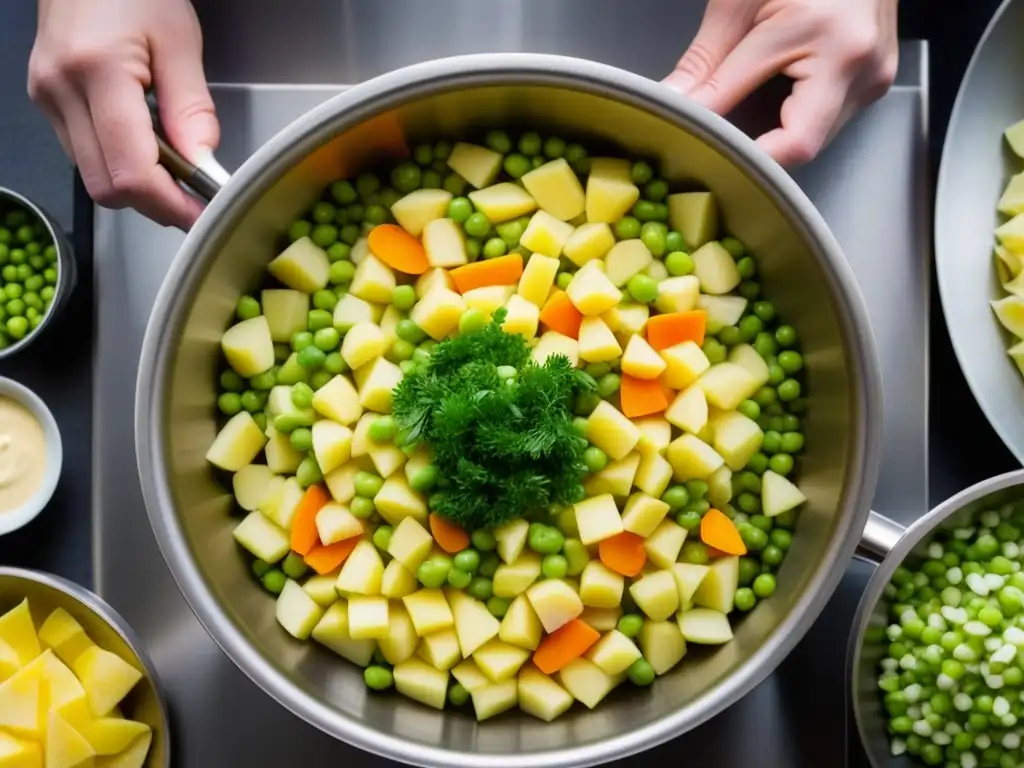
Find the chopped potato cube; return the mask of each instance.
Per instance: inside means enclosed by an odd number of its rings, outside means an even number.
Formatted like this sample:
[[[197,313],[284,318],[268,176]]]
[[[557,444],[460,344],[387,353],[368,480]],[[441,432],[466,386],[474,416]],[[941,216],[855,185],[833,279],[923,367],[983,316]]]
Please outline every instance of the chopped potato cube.
[[[700,281],[695,275],[685,275],[683,276],[669,277],[659,282],[658,289],[658,296],[655,302],[656,309],[662,313],[673,313],[693,310],[697,305],[700,293]]]
[[[616,159],[596,158],[591,161],[591,169],[588,177],[585,194],[585,210],[588,221],[613,224],[626,215],[639,198],[640,191],[630,178],[629,162],[624,160],[620,162]]]
[[[327,545],[363,534],[363,522],[354,515],[345,507],[334,502],[329,502],[318,511],[315,517],[315,521],[321,543]]]
[[[604,608],[620,607],[624,590],[624,579],[622,575],[613,571],[597,560],[592,560],[585,566],[580,579],[580,597],[584,606]]]
[[[566,293],[573,304],[583,315],[599,315],[617,305],[622,298],[622,293],[599,267],[593,266],[603,263],[595,260],[587,264],[576,273],[566,289]]]
[[[460,649],[459,642],[456,631],[451,628],[427,635],[419,646],[418,654],[423,660],[440,670],[450,670],[463,659]]]
[[[622,520],[624,530],[634,533],[645,538],[651,535],[664,519],[670,509],[668,504],[645,493],[634,493],[627,501],[623,511]]]
[[[287,343],[294,332],[306,330],[311,297],[304,292],[287,289],[266,289],[261,292],[260,301],[270,332],[272,341]]]
[[[543,627],[526,594],[521,594],[513,600],[501,622],[499,633],[499,640],[530,650],[535,650],[539,644],[543,633]]]
[[[242,468],[232,476],[232,487],[235,498],[239,506],[247,511],[256,510],[267,496],[273,491],[277,482],[283,482],[267,465],[257,464],[250,464]]]
[[[490,641],[478,649],[473,655],[473,660],[480,669],[494,682],[499,683],[512,678],[529,657],[529,652],[525,649],[495,639]]]
[[[492,224],[502,223],[534,212],[539,204],[527,190],[512,182],[502,182],[469,193],[468,197],[476,210],[484,214]]]
[[[661,522],[655,530],[645,541],[644,548],[647,554],[648,561],[659,568],[668,569],[675,563],[687,535],[686,530],[681,527],[672,519],[666,519]]]
[[[687,387],[696,380],[711,367],[710,362],[699,345],[692,341],[687,341],[659,352],[667,367],[661,377],[662,382],[671,389],[681,390]]]
[[[641,438],[637,446],[640,451],[645,454],[652,452],[662,452],[667,448],[672,438],[671,424],[662,416],[657,415],[634,419],[633,422],[640,432]]]
[[[388,629],[386,635],[378,639],[378,646],[386,661],[392,665],[396,665],[410,658],[415,654],[420,641],[407,611],[402,605],[396,602],[388,605]],[[442,642],[437,642],[433,650],[442,651]],[[439,669],[448,669],[435,663],[431,659],[426,660]]]
[[[396,475],[392,475],[386,479],[381,489],[374,498],[374,503],[379,514],[391,525],[398,525],[404,517],[412,517],[422,524],[427,522],[427,509],[426,504],[421,495],[411,489],[406,478]]]
[[[659,497],[665,492],[673,477],[673,471],[671,465],[660,453],[654,452],[642,453],[633,482],[637,488],[650,496]]]
[[[541,672],[532,664],[523,668],[518,677],[518,705],[524,712],[545,722],[551,722],[569,709],[573,705],[574,697],[552,679]]]
[[[735,593],[738,587],[739,558],[734,556],[717,558],[711,562],[708,571],[693,594],[693,601],[695,605],[709,608],[725,613],[730,612],[733,607]]]
[[[717,645],[729,642],[734,637],[727,614],[707,608],[694,608],[679,614],[678,621],[680,632],[686,641],[699,644]]]
[[[269,370],[274,364],[273,344],[270,327],[265,316],[261,315],[232,325],[221,337],[221,347],[229,366],[245,379]]]
[[[384,568],[379,552],[370,540],[364,539],[357,543],[355,547],[343,565],[336,582],[336,588],[340,593],[358,595],[379,595]]]
[[[386,350],[386,344],[384,335],[379,326],[373,323],[364,321],[356,324],[346,334],[341,345],[341,355],[350,368],[356,369],[383,355]]]
[[[644,623],[638,638],[640,647],[644,657],[652,666],[657,675],[663,675],[674,667],[684,656],[686,652],[686,644],[675,622],[649,620]]]
[[[386,597],[375,595],[354,595],[348,599],[348,620],[349,632],[352,638],[358,640],[373,639],[380,640],[387,637],[390,631],[389,616],[389,603]]]
[[[528,341],[532,340],[536,335],[539,324],[540,308],[518,294],[514,294],[508,298],[505,308],[507,312],[506,317],[501,327],[507,333],[517,333],[521,335]]]
[[[606,674],[614,677],[623,673],[636,661],[642,657],[640,649],[627,637],[617,630],[613,629],[602,637],[587,653],[586,657],[600,668]]]
[[[693,252],[694,275],[698,278],[702,292],[714,295],[725,294],[737,287],[741,281],[738,269],[732,257],[726,249],[717,241],[712,241],[705,244]]]
[[[346,293],[336,304],[333,316],[333,326],[341,333],[345,333],[352,327],[361,322],[377,323],[383,317],[383,309],[378,305],[367,302],[350,293]]]
[[[725,460],[726,464],[734,471],[741,471],[753,455],[760,450],[764,434],[757,423],[737,411],[717,411],[712,420],[712,425],[714,437],[712,445]]]
[[[142,678],[142,673],[117,655],[93,645],[84,651],[74,663],[73,670],[86,692],[90,710],[96,716],[103,716],[112,711]]]
[[[667,199],[669,210],[669,223],[672,229],[679,231],[687,245],[691,249],[697,249],[715,237],[718,229],[718,212],[715,198],[711,192],[688,192],[669,195]]]
[[[575,229],[571,224],[559,220],[543,210],[539,210],[533,214],[527,227],[520,239],[520,245],[533,252],[556,259],[561,255],[563,247]]]
[[[744,400],[752,396],[759,387],[756,380],[743,365],[731,362],[722,362],[712,366],[700,376],[699,382],[710,404],[722,410],[733,410]]]
[[[706,480],[717,469],[724,464],[724,459],[709,445],[694,435],[690,434],[684,434],[671,443],[667,450],[667,459],[673,468],[676,479],[682,481],[694,479]]]
[[[699,384],[694,383],[679,392],[665,413],[666,419],[672,424],[687,432],[695,434],[699,433],[709,421],[709,410],[706,395]]]
[[[670,617],[679,608],[679,597],[678,588],[671,571],[662,570],[649,573],[633,583],[630,589],[630,593],[639,608],[653,621],[661,621]]]
[[[62,608],[57,608],[52,612],[39,629],[38,638],[43,647],[52,649],[59,659],[68,665],[72,664],[79,654],[94,644],[78,621]],[[5,645],[14,650],[10,643],[5,641]],[[0,629],[0,637],[4,634]]]
[[[562,355],[568,358],[571,364],[575,367],[579,362],[579,345],[577,340],[554,331],[546,331],[539,339],[532,351],[531,356],[538,365],[542,365],[551,355]]]
[[[630,278],[641,272],[653,262],[653,254],[640,239],[631,239],[618,242],[609,250],[605,258],[606,268],[606,273],[611,282],[618,287],[624,286]]]
[[[428,262],[434,269],[456,267],[468,263],[467,247],[461,227],[450,218],[439,218],[427,223],[423,230],[422,241]],[[422,299],[424,295],[434,288],[444,288],[451,289],[455,286],[445,270],[445,278],[435,277],[422,283],[416,281],[417,296]]]
[[[571,695],[590,709],[596,707],[615,687],[622,680],[621,676],[610,676],[593,662],[585,658],[577,658],[570,662],[559,671],[558,676],[560,682]]]
[[[433,545],[433,539],[428,531],[413,517],[404,517],[395,527],[386,551],[409,571],[414,573],[421,563],[427,558]]]
[[[540,577],[542,566],[540,557],[530,552],[524,552],[511,563],[503,563],[498,566],[493,577],[493,591],[495,596],[502,598],[513,598],[521,594]]]
[[[529,259],[519,282],[517,290],[518,295],[540,308],[546,300],[554,284],[559,265],[558,259],[535,253]]]
[[[582,613],[583,605],[579,595],[571,586],[564,581],[556,579],[546,579],[530,587],[526,593],[531,605],[541,622],[546,632],[551,633]]]
[[[516,518],[494,529],[493,534],[497,542],[497,552],[503,562],[510,564],[515,563],[520,556],[526,544],[529,527],[528,522],[522,518]]]
[[[603,258],[616,243],[615,237],[609,225],[602,222],[587,222],[578,227],[564,244],[562,250],[564,255],[577,266],[581,267],[590,261]]]
[[[393,671],[396,690],[403,695],[428,706],[443,710],[447,696],[449,673],[443,670],[439,670],[419,658],[413,657],[395,666]]]
[[[588,316],[582,319],[579,334],[579,354],[581,359],[587,362],[603,362],[615,359],[622,354],[622,349],[612,332],[600,317]]]
[[[323,476],[324,481],[333,499],[340,504],[347,504],[354,496],[354,478],[360,469],[358,464],[353,461]]]
[[[418,635],[422,636],[454,626],[454,619],[452,611],[442,591],[438,589],[422,589],[404,597],[402,601],[412,620]]]
[[[371,253],[357,266],[349,288],[350,293],[369,302],[384,304],[389,304],[396,285],[396,277],[393,270]]]
[[[485,147],[461,142],[456,142],[447,160],[448,166],[473,186],[478,189],[485,187],[493,182],[501,170],[503,159],[501,154]]]
[[[769,382],[769,370],[768,365],[764,358],[749,344],[739,344],[732,348],[728,358],[729,362],[739,364],[749,372],[759,387]]]
[[[671,568],[677,585],[680,598],[680,604],[685,605],[691,603],[695,593],[703,580],[710,570],[709,566],[689,563],[674,563]]]
[[[472,659],[466,659],[460,663],[451,670],[452,676],[470,693],[477,689],[490,684],[490,679],[483,673]]]
[[[659,377],[666,368],[667,364],[663,358],[639,335],[632,335],[622,355],[621,367],[623,372],[638,379],[654,379]]]
[[[419,588],[419,584],[414,573],[407,568],[398,560],[394,559],[387,564],[382,577],[381,592],[384,596],[393,599],[399,599],[414,592]]]
[[[451,193],[441,189],[419,189],[409,193],[394,203],[391,207],[391,211],[397,223],[413,236],[418,237],[423,233],[425,227],[431,222],[446,217],[448,205],[452,197]]]
[[[365,667],[370,663],[376,644],[373,639],[354,639],[349,630],[349,605],[347,601],[339,601],[329,607],[312,632],[312,639],[330,649],[344,658],[359,666]]]
[[[588,496],[598,496],[602,494],[610,494],[623,497],[628,495],[637,475],[642,455],[638,452],[634,452],[621,459],[612,461],[602,470],[589,476],[584,483],[585,490]]]
[[[523,175],[522,182],[526,189],[533,197],[540,208],[555,218],[564,221],[569,221],[584,213],[585,207],[585,193],[582,185],[565,158],[557,158]]]
[[[266,444],[267,439],[251,415],[245,410],[234,416],[223,426],[208,450],[205,459],[218,468],[233,472],[241,469],[253,461]]]
[[[768,469],[762,478],[762,493],[763,513],[769,517],[773,517],[800,506],[807,500],[805,495],[790,481],[784,477]]]
[[[708,486],[707,499],[713,507],[721,510],[731,501],[733,492],[732,483],[732,471],[728,465],[723,465],[710,476],[707,481]]]
[[[359,388],[359,397],[360,403],[365,409],[378,413],[390,413],[392,406],[392,396],[394,388],[398,386],[403,376],[401,369],[394,363],[382,357],[378,358],[367,364],[368,371]]]
[[[462,296],[447,288],[435,288],[421,299],[413,308],[410,313],[410,318],[428,335],[436,341],[441,341],[456,327],[466,306]]]
[[[313,453],[322,472],[327,473],[332,471],[346,462],[350,458],[351,444],[353,434],[350,428],[329,419],[320,419],[313,424],[312,431]]]
[[[634,449],[640,439],[640,433],[633,423],[616,408],[606,401],[602,401],[592,412],[587,421],[587,439],[614,459],[621,459]]]
[[[602,495],[588,498],[574,505],[575,518],[582,543],[588,546],[615,535],[623,531],[623,523],[612,495],[607,493]]]
[[[255,556],[267,562],[276,562],[285,556],[290,549],[290,540],[288,534],[258,511],[249,513],[234,529],[233,536],[240,545]]]
[[[494,285],[468,290],[462,295],[468,309],[476,309],[489,319],[497,309],[505,305],[515,290],[513,286],[505,285]]]
[[[518,681],[514,677],[499,683],[493,683],[475,690],[471,695],[477,721],[481,722],[504,712],[516,706],[518,699]]]
[[[325,287],[328,281],[330,262],[325,251],[314,243],[309,237],[302,237],[292,243],[279,255],[268,264],[267,269],[272,276],[290,288],[310,294]]]
[[[447,269],[433,266],[415,280],[415,290],[417,299],[421,299],[433,289],[438,287],[454,290],[454,282]],[[463,260],[452,266],[457,266],[466,263],[463,245]],[[452,222],[455,226],[461,240],[461,230],[458,229],[458,225]],[[427,238],[428,233],[424,232],[424,242]],[[431,256],[428,251],[428,262]]]
[[[457,646],[461,651],[462,657],[468,658],[486,643],[499,634],[500,621],[491,614],[483,603],[458,590],[452,590],[450,600],[458,642]]]
[[[276,602],[276,618],[278,622],[289,634],[298,639],[303,640],[308,639],[312,631],[323,615],[323,610],[302,588],[297,582],[288,579]]]

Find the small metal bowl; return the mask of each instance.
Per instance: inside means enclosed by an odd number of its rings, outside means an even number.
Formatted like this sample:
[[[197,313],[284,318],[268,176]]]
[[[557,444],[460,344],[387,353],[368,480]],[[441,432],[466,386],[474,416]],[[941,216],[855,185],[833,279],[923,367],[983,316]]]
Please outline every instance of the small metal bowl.
[[[12,190],[0,186],[0,208],[4,208],[4,203],[14,203],[26,209],[45,226],[57,250],[57,281],[54,287],[54,296],[51,304],[39,325],[21,339],[0,350],[0,360],[10,357],[28,346],[39,337],[66,305],[77,281],[77,268],[71,245],[55,218],[44,209],[24,196]]]
[[[80,623],[90,638],[102,648],[116,654],[140,671],[143,677],[124,701],[121,707],[125,717],[147,724],[152,728],[153,740],[144,768],[169,768],[170,762],[169,721],[165,701],[157,680],[154,665],[142,648],[140,641],[122,617],[95,594],[65,579],[43,572],[5,567],[0,567],[0,613],[10,609],[27,597],[37,629],[52,610],[61,607]]]

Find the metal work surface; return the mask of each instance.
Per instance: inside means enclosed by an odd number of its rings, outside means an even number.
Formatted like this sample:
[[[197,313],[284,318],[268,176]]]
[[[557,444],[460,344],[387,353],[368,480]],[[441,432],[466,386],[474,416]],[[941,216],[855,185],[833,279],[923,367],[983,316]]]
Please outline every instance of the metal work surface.
[[[178,593],[155,546],[144,512],[135,470],[131,407],[139,349],[154,296],[182,235],[163,230],[133,213],[102,212],[96,218],[96,271],[98,319],[95,393],[95,462],[96,589],[127,617],[147,645],[169,695],[175,729],[173,748],[184,766],[265,765],[326,757],[357,759],[372,766],[386,763],[332,741],[292,716],[248,682],[210,641]],[[924,45],[908,44],[904,49],[902,85],[858,119],[822,157],[795,176],[821,210],[848,255],[866,298],[878,338],[886,387],[885,461],[875,507],[905,521],[912,520],[927,508],[926,440],[927,406],[928,237],[923,77]],[[742,702],[694,732],[660,748],[654,756],[633,758],[624,764],[685,754],[696,765],[832,766],[845,762],[845,690],[843,682],[846,637],[867,570],[854,566],[820,621],[781,669]],[[338,90],[330,87],[234,85],[214,89],[225,139],[219,159],[231,169],[288,121]],[[743,124],[752,124],[765,114],[753,104]]]

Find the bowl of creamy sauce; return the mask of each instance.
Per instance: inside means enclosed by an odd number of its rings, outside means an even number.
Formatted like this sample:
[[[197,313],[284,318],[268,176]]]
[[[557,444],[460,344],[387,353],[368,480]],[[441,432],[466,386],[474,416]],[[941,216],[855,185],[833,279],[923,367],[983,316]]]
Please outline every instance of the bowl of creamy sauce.
[[[62,442],[57,424],[50,410],[37,395],[26,387],[10,379],[0,377],[0,535],[19,529],[36,517],[50,500],[55,490],[62,466]]]

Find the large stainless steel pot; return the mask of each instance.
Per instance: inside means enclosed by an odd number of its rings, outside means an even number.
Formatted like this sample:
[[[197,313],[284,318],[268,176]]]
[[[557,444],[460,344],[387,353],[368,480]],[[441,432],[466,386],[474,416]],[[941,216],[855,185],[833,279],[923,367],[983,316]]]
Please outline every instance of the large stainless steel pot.
[[[877,477],[881,429],[880,374],[866,312],[848,264],[820,216],[791,179],[730,124],[640,77],[596,63],[542,55],[495,54],[434,61],[394,72],[355,87],[297,120],[249,159],[216,197],[189,235],[158,296],[144,342],[137,389],[136,438],[143,492],[156,537],[177,583],[206,629],[240,668],[286,708],[337,738],[392,759],[421,765],[499,768],[591,765],[639,752],[692,728],[724,709],[765,678],[796,644],[827,602],[857,544]],[[386,151],[396,134],[410,138],[464,135],[482,126],[521,124],[619,143],[631,152],[660,157],[671,181],[692,180],[713,190],[721,201],[726,224],[758,254],[768,293],[802,335],[812,400],[806,425],[807,447],[801,483],[809,498],[795,545],[780,574],[778,592],[738,625],[735,641],[711,653],[692,652],[686,663],[647,691],[620,692],[594,711],[576,710],[551,725],[513,715],[479,725],[462,713],[437,713],[400,698],[367,693],[357,669],[312,644],[295,643],[275,625],[273,603],[252,581],[232,541],[231,496],[209,471],[203,456],[215,433],[213,383],[219,363],[218,341],[242,292],[256,287],[281,233],[330,180],[355,172]]]

